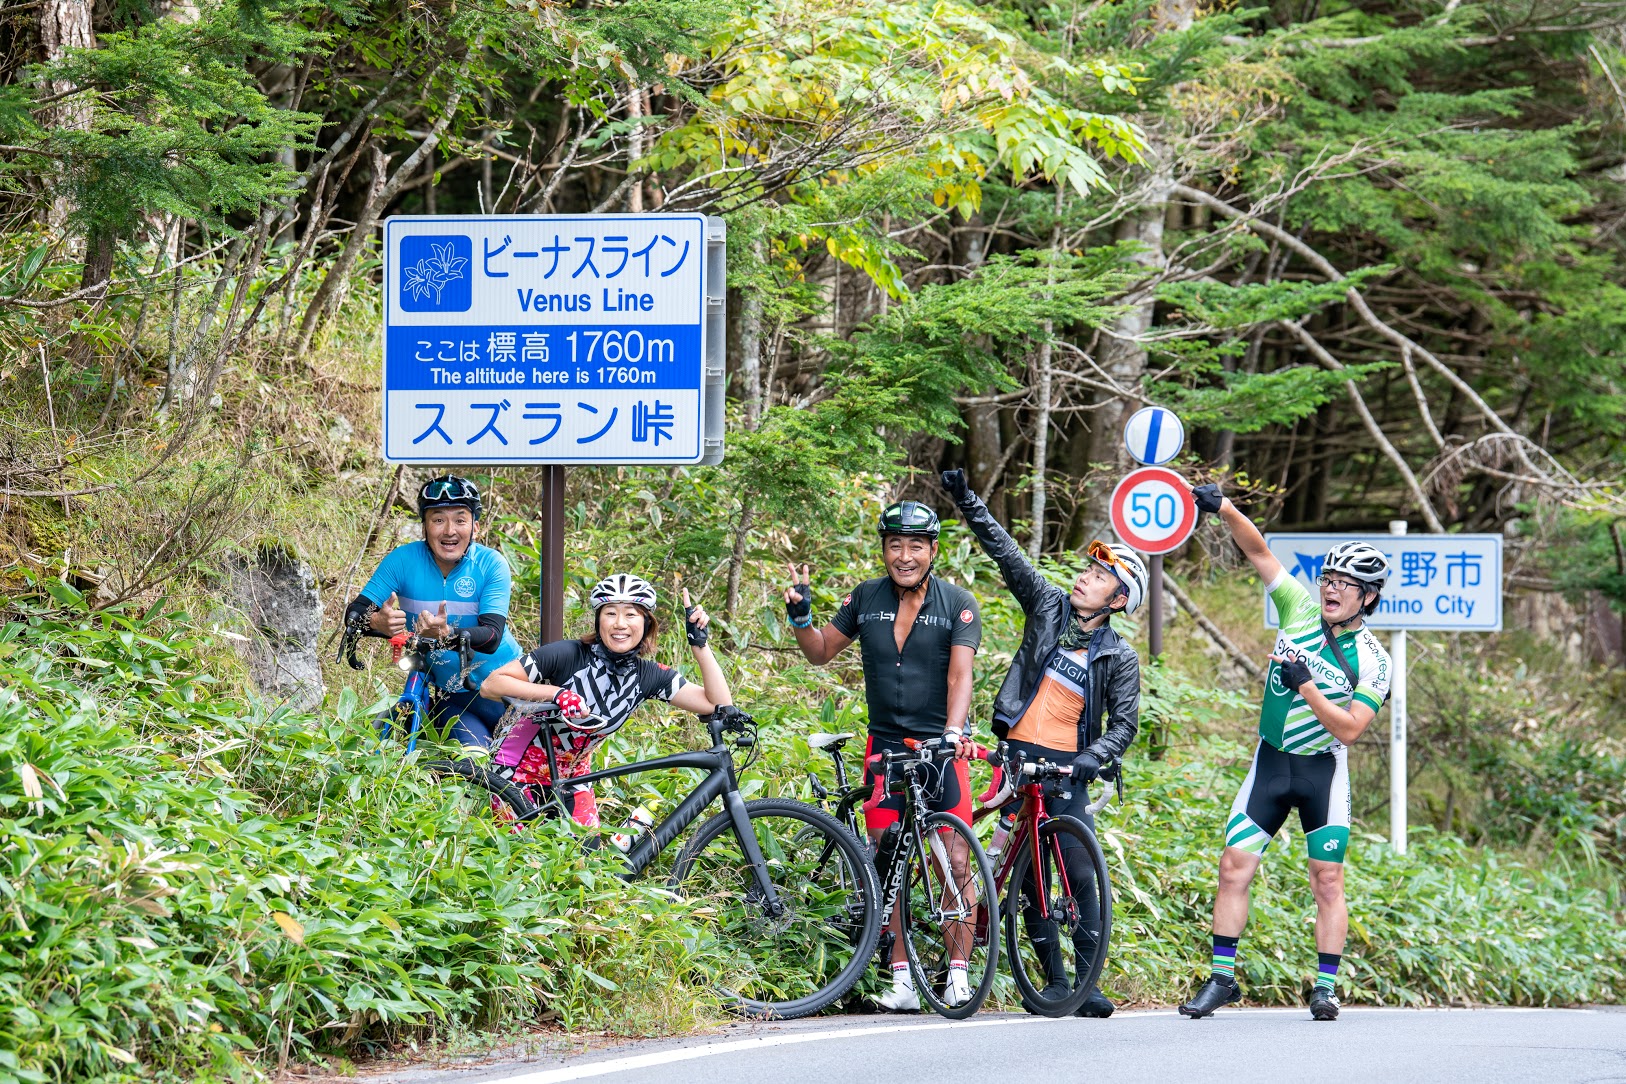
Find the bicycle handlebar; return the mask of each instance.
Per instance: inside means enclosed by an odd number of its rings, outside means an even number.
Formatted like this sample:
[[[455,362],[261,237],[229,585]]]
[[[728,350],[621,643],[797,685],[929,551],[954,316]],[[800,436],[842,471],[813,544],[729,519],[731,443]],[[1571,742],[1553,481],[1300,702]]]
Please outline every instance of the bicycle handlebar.
[[[387,639],[395,649],[395,658],[399,659],[403,649],[431,651],[436,649],[456,651],[459,658],[459,667],[465,690],[478,693],[479,687],[467,676],[472,664],[472,649],[465,629],[453,629],[443,638],[429,638],[406,632],[389,637],[371,628],[369,618],[378,608],[373,607],[346,624],[336,660],[347,663],[352,669],[360,670],[366,667],[356,656],[357,641],[363,637]]]

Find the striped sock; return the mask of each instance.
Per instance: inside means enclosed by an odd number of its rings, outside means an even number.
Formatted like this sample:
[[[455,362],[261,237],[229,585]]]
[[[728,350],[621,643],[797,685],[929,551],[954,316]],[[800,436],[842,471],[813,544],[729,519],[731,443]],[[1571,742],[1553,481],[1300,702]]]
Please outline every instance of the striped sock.
[[[1214,934],[1212,954],[1212,977],[1235,981],[1235,966],[1239,937],[1230,937]]]
[[[1337,973],[1341,960],[1341,954],[1318,952],[1318,974],[1314,986],[1329,993],[1333,992]]]

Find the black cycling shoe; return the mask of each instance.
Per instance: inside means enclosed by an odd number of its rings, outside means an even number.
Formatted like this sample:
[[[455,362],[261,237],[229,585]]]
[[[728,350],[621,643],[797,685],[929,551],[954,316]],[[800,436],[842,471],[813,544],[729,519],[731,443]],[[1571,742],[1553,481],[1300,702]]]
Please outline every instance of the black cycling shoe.
[[[1215,976],[1207,981],[1190,1001],[1178,1007],[1178,1012],[1193,1019],[1198,1019],[1210,1015],[1219,1008],[1240,1001],[1242,994],[1239,986],[1234,980]]]
[[[1327,1021],[1336,1020],[1339,1014],[1341,1006],[1335,994],[1320,987],[1315,987],[1310,995],[1309,1006],[1313,1019],[1320,1021]]]
[[[1063,979],[1052,979],[1040,992],[1044,1001],[1054,1003],[1061,1002],[1073,994],[1073,986]],[[1028,1004],[1024,998],[1024,1006],[1031,1014],[1042,1015],[1034,1006]]]
[[[1098,988],[1094,987],[1074,1015],[1081,1017],[1106,1019],[1111,1016],[1115,1010],[1115,1006]]]

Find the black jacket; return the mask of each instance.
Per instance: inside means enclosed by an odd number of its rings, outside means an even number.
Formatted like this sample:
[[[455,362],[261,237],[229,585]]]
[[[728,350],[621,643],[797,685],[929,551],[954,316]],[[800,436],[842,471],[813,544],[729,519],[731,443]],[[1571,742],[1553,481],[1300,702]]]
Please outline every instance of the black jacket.
[[[1044,579],[978,496],[971,494],[959,506],[965,520],[989,556],[999,564],[1009,590],[1026,614],[1022,642],[995,699],[993,731],[1001,739],[1024,713],[1036,693],[1051,656],[1074,613],[1068,593]],[[1137,652],[1107,623],[1092,637],[1086,656],[1089,678],[1085,711],[1079,722],[1079,746],[1103,758],[1122,758],[1138,732],[1140,668]]]

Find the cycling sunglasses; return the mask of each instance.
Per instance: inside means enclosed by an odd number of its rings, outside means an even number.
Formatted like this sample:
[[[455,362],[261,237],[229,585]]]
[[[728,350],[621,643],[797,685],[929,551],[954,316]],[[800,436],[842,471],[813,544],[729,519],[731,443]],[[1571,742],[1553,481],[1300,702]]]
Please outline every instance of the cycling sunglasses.
[[[1125,577],[1132,577],[1133,573],[1129,568],[1105,542],[1094,540],[1087,545],[1086,555],[1112,572],[1119,581],[1121,592],[1127,593],[1129,580]]]
[[[420,498],[425,501],[471,499],[479,499],[480,493],[474,483],[458,478],[432,480],[424,486],[420,493]]]

